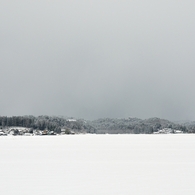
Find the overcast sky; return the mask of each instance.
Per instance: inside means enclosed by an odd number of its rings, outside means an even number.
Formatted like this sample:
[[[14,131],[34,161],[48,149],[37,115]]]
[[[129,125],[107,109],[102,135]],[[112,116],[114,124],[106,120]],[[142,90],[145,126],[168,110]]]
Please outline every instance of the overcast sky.
[[[70,0],[20,0],[16,1],[0,0],[0,90],[0,115],[60,115],[91,119],[103,117],[121,118],[126,117],[136,117],[141,118],[158,117],[173,120],[195,120],[195,91],[194,87],[195,81],[195,2],[191,0],[147,0],[130,1],[118,0]]]

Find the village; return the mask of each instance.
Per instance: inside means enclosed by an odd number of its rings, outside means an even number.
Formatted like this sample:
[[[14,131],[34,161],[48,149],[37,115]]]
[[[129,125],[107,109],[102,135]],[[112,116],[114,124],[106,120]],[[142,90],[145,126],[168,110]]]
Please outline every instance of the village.
[[[155,134],[182,134],[183,132],[183,131],[170,128],[164,128],[162,129],[157,130],[159,131],[152,133]]]
[[[47,130],[41,130],[29,128],[23,127],[6,127],[8,128],[0,129],[0,136],[37,136],[54,135],[52,136],[61,135],[73,135],[76,133],[72,130],[68,129],[61,129],[61,132],[59,133],[53,132],[55,131],[50,131],[46,129]],[[157,130],[159,131],[153,132],[153,134],[181,134],[185,133],[183,131],[170,128],[165,128],[161,129]]]
[[[61,129],[61,133],[57,133],[53,131],[45,130],[39,130],[30,128],[22,127],[6,127],[8,128],[0,129],[0,136],[37,136],[54,135],[71,135],[75,134],[75,132],[69,129]]]

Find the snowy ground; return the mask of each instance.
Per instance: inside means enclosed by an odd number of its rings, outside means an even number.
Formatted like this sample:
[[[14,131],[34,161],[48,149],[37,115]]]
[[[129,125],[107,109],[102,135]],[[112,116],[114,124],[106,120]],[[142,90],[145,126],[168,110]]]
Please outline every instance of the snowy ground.
[[[11,137],[13,136],[0,137],[0,194],[5,195],[27,195],[31,194],[36,195],[130,195],[195,195],[195,135],[73,135],[69,136],[37,136],[27,137],[21,136]]]

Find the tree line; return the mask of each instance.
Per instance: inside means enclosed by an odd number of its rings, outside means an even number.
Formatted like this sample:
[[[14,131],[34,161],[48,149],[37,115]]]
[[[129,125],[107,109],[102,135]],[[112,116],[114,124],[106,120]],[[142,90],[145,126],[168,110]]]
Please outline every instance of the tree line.
[[[195,133],[195,122],[181,123],[174,123],[165,119],[155,118],[146,119],[144,120],[136,118],[124,118],[120,119],[104,118],[91,121],[86,121],[82,119],[72,120],[68,120],[70,119],[64,117],[52,116],[42,115],[37,117],[30,115],[26,116],[14,116],[10,117],[6,116],[0,116],[0,128],[5,128],[14,126],[15,127],[25,127],[33,129],[53,131],[57,133],[60,133],[62,129],[66,129],[73,130],[77,133],[122,133],[145,134],[150,134],[164,128],[170,128],[180,130],[186,133]]]

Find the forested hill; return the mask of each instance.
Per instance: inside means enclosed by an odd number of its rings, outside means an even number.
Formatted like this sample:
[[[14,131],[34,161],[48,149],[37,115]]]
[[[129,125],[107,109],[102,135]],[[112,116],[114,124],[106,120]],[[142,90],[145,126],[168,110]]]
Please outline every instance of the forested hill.
[[[143,119],[133,118],[111,119],[109,118],[103,118],[101,119],[96,120],[92,121],[89,121],[89,124],[95,128],[97,133],[132,133],[136,134],[143,133],[149,134],[155,132],[160,129],[166,128],[170,128],[174,129],[181,130],[184,132],[195,132],[195,125],[188,126],[181,124],[177,124],[167,120],[158,118],[153,118],[142,120]]]
[[[53,131],[57,133],[60,133],[62,129],[66,129],[74,131],[76,133],[98,133],[96,134],[105,133],[115,134],[122,133],[130,133],[137,134],[141,133],[146,134],[150,134],[159,130],[160,129],[169,128],[183,131],[185,133],[195,133],[195,122],[181,123],[174,123],[165,119],[155,118],[146,119],[144,120],[136,118],[124,118],[120,119],[104,118],[91,121],[87,121],[83,119],[77,119],[61,117],[51,116],[37,116],[39,117],[31,116],[14,116],[10,117],[4,116],[0,116],[0,129],[4,129],[8,127],[25,127],[33,129],[42,130],[46,130]]]
[[[74,119],[61,117],[51,116],[37,116],[39,117],[31,116],[12,116],[14,117],[1,116],[0,119],[0,127],[3,128],[14,126],[15,127],[25,127],[33,129],[44,130],[55,131],[53,132],[60,133],[61,131],[61,129],[65,129],[74,130],[74,132],[83,133],[95,133],[95,129],[83,120],[81,119],[76,120]]]

